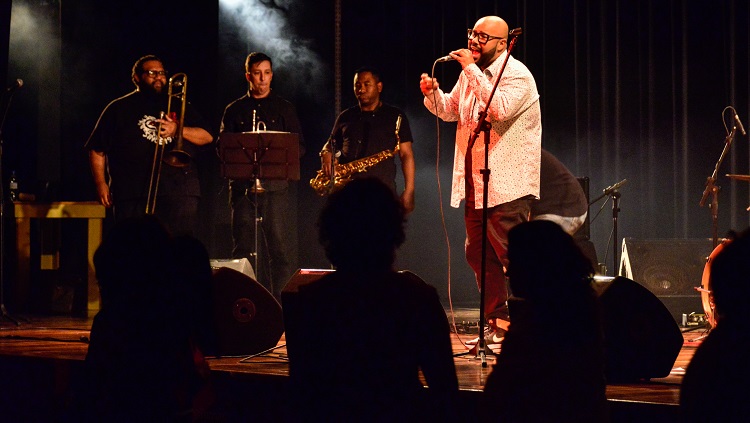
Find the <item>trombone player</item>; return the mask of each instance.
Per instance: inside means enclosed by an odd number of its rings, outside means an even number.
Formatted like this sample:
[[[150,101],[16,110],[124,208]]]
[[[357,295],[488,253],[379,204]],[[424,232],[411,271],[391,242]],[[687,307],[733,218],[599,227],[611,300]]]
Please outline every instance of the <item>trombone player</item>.
[[[147,55],[138,59],[132,67],[131,79],[135,86],[135,90],[110,102],[102,112],[85,146],[88,151],[90,165],[99,203],[111,209],[115,222],[131,217],[154,213],[174,235],[192,235],[198,221],[198,204],[200,196],[200,183],[194,160],[188,160],[179,166],[164,164],[156,160],[156,153],[161,146],[167,156],[178,148],[192,158],[197,151],[196,146],[206,145],[214,140],[202,118],[185,99],[187,78],[178,83],[182,87],[181,96],[171,96],[171,81],[161,59],[154,55]],[[147,211],[149,191],[158,192],[151,210]],[[164,112],[170,110],[180,111],[167,116]],[[177,140],[185,141],[182,146],[177,146]]]

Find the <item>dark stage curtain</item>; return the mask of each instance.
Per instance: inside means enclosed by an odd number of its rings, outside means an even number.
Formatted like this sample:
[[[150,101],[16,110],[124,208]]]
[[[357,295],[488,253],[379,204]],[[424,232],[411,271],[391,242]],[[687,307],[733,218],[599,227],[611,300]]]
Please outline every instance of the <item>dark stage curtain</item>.
[[[726,106],[733,105],[745,125],[750,121],[750,105],[748,101],[748,6],[745,1],[721,0],[715,2],[675,1],[448,1],[419,1],[404,3],[386,0],[370,11],[386,17],[389,25],[358,33],[355,28],[366,28],[372,17],[344,4],[343,75],[362,61],[380,64],[388,69],[386,97],[401,103],[421,123],[427,125],[415,145],[419,159],[426,161],[420,170],[430,173],[436,146],[434,121],[425,116],[417,83],[421,72],[430,73],[433,60],[466,45],[465,29],[471,27],[479,16],[498,14],[512,27],[524,28],[512,55],[526,63],[535,77],[540,92],[543,118],[543,146],[561,159],[577,175],[591,178],[591,199],[597,198],[604,188],[623,179],[629,180],[621,191],[617,249],[623,237],[648,238],[679,238],[712,237],[712,222],[709,207],[699,207],[707,177],[711,175],[723,149],[727,133],[722,118],[730,124],[732,113],[721,114]],[[720,238],[729,230],[748,226],[749,182],[729,179],[724,174],[748,174],[748,140],[739,133],[718,173],[720,186],[718,231]],[[591,206],[592,234],[602,262],[608,245],[608,258],[612,256],[612,204],[603,200]],[[443,191],[446,196],[453,153],[451,125],[443,125],[441,172],[445,175]],[[460,69],[456,62],[438,63],[435,74],[445,90],[452,88]]]
[[[92,199],[93,187],[82,147],[104,104],[130,90],[129,71],[136,56],[152,52],[163,56],[174,69],[190,74],[190,98],[217,127],[225,103],[243,94],[242,63],[249,50],[266,50],[279,43],[277,37],[290,37],[289,47],[276,51],[274,89],[297,103],[309,152],[302,160],[303,175],[299,187],[299,222],[313,222],[322,202],[306,185],[319,166],[318,152],[332,126],[336,107],[346,108],[356,103],[352,90],[353,71],[364,64],[380,68],[385,84],[382,99],[405,110],[411,122],[417,163],[417,209],[410,218],[406,243],[399,252],[399,267],[411,269],[443,291],[448,256],[466,297],[476,302],[476,289],[463,258],[463,224],[461,211],[447,208],[455,124],[442,124],[439,143],[434,119],[423,106],[418,84],[420,73],[431,73],[435,59],[466,45],[465,31],[481,16],[495,14],[523,30],[513,54],[533,72],[541,95],[544,147],[561,159],[577,176],[589,176],[592,200],[606,187],[626,178],[629,182],[621,188],[618,240],[611,240],[612,205],[601,200],[591,207],[591,235],[601,261],[609,264],[613,248],[619,249],[623,238],[707,238],[712,236],[711,210],[699,206],[707,177],[711,175],[725,143],[724,108],[732,104],[746,126],[750,127],[748,2],[740,0],[695,1],[477,0],[382,0],[370,2],[338,0],[274,2],[246,1],[242,5],[267,8],[267,18],[252,20],[222,8],[222,2],[203,2],[201,7],[186,7],[174,0],[102,5],[92,0],[70,2],[14,0],[7,81],[23,77],[26,86],[17,94],[4,131],[6,169],[23,169],[22,183],[51,180],[50,191],[59,193],[61,199]],[[724,174],[750,174],[748,138],[738,135],[718,173],[719,197],[718,236],[749,225],[750,182],[729,179]],[[213,162],[213,174],[206,176],[207,202],[201,232],[215,258],[228,249],[228,210],[222,181]],[[304,268],[326,266],[312,226],[300,229],[300,262]],[[434,73],[445,89],[451,89],[461,69],[455,62],[436,64]],[[237,24],[254,28],[274,22],[280,16],[281,31],[236,31]],[[441,200],[446,209],[446,224],[452,252],[447,251],[439,209]],[[306,48],[315,53],[309,61],[295,61]],[[336,39],[336,10],[340,11],[340,39]],[[338,40],[341,60],[334,60]]]

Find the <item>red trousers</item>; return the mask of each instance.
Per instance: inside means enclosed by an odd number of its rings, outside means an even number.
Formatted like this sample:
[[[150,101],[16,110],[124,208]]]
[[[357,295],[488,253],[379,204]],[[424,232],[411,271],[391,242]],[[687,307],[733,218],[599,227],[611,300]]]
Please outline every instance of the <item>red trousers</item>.
[[[487,321],[497,318],[508,321],[509,319],[507,304],[509,293],[504,268],[507,264],[508,231],[515,225],[529,220],[531,201],[531,197],[525,197],[487,209],[487,235],[484,290],[484,314]],[[467,261],[474,272],[480,293],[482,292],[481,282],[483,209],[475,209],[469,201],[465,210],[465,218],[466,232],[465,253]]]

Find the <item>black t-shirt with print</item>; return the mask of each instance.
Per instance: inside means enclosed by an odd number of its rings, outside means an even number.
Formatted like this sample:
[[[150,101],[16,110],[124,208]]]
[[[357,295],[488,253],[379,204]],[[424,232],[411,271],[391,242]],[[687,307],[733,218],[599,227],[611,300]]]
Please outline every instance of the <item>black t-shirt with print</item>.
[[[87,149],[105,153],[107,157],[109,175],[111,179],[110,188],[114,202],[147,197],[154,159],[154,151],[158,141],[156,132],[158,123],[154,122],[162,111],[167,112],[167,95],[150,95],[136,90],[111,102],[104,110],[86,144]],[[168,196],[200,196],[200,185],[195,165],[179,168],[162,164],[158,191],[159,197]],[[208,129],[203,120],[189,103],[186,106],[184,126]],[[198,149],[191,143],[185,140],[182,148],[194,157]],[[175,144],[173,139],[168,138],[165,151],[171,150]],[[179,112],[179,101],[174,99],[170,110]]]

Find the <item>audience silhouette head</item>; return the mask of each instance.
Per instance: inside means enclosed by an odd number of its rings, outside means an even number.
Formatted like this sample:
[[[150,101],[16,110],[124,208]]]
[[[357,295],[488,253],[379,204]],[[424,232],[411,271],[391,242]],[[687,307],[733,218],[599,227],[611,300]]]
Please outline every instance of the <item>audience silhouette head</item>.
[[[710,267],[710,286],[716,310],[718,322],[728,318],[742,320],[743,316],[747,316],[747,299],[750,295],[750,285],[747,281],[750,274],[750,227],[735,236],[733,240],[724,246],[723,250],[712,261]]]
[[[121,220],[108,232],[94,255],[94,263],[101,294],[101,308],[94,318],[80,391],[76,395],[72,414],[80,413],[84,421],[178,421],[197,416],[206,411],[211,404],[211,399],[204,400],[203,393],[209,391],[209,370],[200,348],[211,339],[211,328],[205,305],[210,297],[211,270],[207,251],[198,239],[185,235],[173,237],[157,217],[148,215]]]
[[[103,309],[112,306],[133,307],[132,301],[140,301],[144,291],[148,292],[163,284],[167,277],[165,263],[172,263],[174,258],[170,248],[171,238],[167,230],[158,218],[150,215],[142,217],[126,219],[120,222],[109,231],[96,251],[93,258]]]
[[[710,289],[715,308],[716,324],[695,351],[685,371],[680,390],[680,407],[684,422],[701,422],[712,421],[733,422],[746,421],[750,413],[750,406],[747,400],[750,394],[747,382],[750,377],[750,370],[747,365],[747,352],[750,348],[750,319],[747,312],[747,299],[750,292],[748,281],[750,269],[750,227],[738,234],[731,234],[730,239],[710,262]]]
[[[509,243],[508,252],[509,264],[507,273],[510,281],[510,286],[514,296],[533,301],[547,299],[553,300],[562,296],[567,296],[575,286],[588,290],[590,286],[590,279],[594,272],[590,260],[584,255],[571,236],[566,233],[559,225],[551,221],[536,220],[517,225],[509,231]]]
[[[403,207],[391,189],[377,178],[368,177],[353,180],[338,191],[331,194],[319,217],[318,223],[319,231],[319,240],[332,264],[339,270],[364,271],[379,269],[390,269],[394,262],[396,249],[405,241],[405,217]]]
[[[508,300],[511,322],[495,365],[485,384],[482,408],[484,416],[494,421],[523,422],[557,421],[576,422],[608,422],[603,344],[596,295],[591,285],[592,265],[571,236],[556,223],[544,219],[517,224],[508,233],[508,273],[512,296]]]

